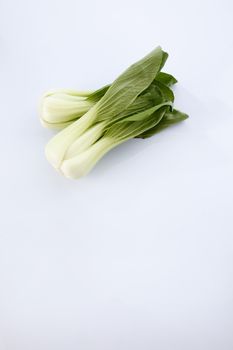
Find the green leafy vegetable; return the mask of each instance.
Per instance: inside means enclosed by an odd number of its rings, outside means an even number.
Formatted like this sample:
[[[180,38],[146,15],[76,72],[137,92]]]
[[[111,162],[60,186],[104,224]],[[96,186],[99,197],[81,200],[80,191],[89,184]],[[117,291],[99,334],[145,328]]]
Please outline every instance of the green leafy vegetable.
[[[184,120],[188,118],[188,115],[179,111],[175,109],[172,110],[174,111],[167,111],[164,115],[163,119],[161,120],[159,124],[148,130],[137,136],[138,138],[142,138],[144,139],[150,137],[159,132],[172,125]]]
[[[50,163],[67,177],[76,178],[83,176],[89,172],[100,158],[111,149],[131,138],[148,138],[163,129],[187,118],[186,114],[173,109],[174,95],[170,87],[178,81],[171,75],[161,71],[169,55],[158,46],[155,50],[131,66],[124,72],[110,85],[105,86],[95,91],[89,91],[58,90],[47,93],[42,99],[40,119],[44,126],[54,128],[63,129],[49,141],[46,147],[46,156]]]
[[[55,168],[59,168],[67,150],[72,143],[94,123],[105,120],[112,122],[118,119],[119,114],[127,108],[136,99],[138,95],[150,85],[163,66],[167,58],[167,53],[163,52],[161,48],[157,47],[156,49],[139,61],[131,66],[113,82],[113,83],[102,98],[85,114],[78,120],[71,124],[57,135],[53,137],[46,147],[46,155],[48,160]]]

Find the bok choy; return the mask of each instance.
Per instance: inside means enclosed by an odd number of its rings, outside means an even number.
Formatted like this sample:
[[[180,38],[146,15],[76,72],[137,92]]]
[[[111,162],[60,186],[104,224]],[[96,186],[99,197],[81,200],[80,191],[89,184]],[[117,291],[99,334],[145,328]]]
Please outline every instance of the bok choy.
[[[87,174],[104,154],[113,148],[131,138],[147,138],[170,125],[187,118],[186,114],[173,109],[174,97],[171,86],[177,82],[173,76],[161,71],[169,55],[158,46],[155,50],[131,66],[116,79],[111,85],[105,86],[95,91],[86,91],[60,90],[49,92],[43,96],[41,105],[40,118],[43,125],[50,128],[63,129],[52,138],[46,147],[46,155],[48,160],[55,168],[60,170],[68,178],[78,178]]]

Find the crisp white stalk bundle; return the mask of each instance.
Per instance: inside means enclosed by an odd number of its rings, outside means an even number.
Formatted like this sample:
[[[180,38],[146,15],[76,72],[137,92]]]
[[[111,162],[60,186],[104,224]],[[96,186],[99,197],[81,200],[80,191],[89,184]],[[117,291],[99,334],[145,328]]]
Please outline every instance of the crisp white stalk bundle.
[[[91,108],[96,104],[105,93],[110,86],[105,86],[100,89],[95,91],[77,91],[68,89],[64,89],[56,90],[49,91],[43,95],[41,100],[40,107],[40,119],[43,126],[57,129],[65,127],[82,116]]]
[[[58,90],[56,91],[47,92],[43,97],[43,102],[41,105],[41,120],[50,123],[60,123],[64,121],[64,117],[68,121],[78,118],[75,116],[81,116],[86,113],[86,111],[94,105],[88,100],[87,96],[81,95],[69,90]]]

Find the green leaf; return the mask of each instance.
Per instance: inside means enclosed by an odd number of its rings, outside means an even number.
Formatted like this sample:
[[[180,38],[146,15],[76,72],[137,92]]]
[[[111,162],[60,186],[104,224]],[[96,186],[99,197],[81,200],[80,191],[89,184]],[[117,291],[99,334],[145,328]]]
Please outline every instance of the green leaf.
[[[173,92],[169,87],[162,83],[158,81],[154,80],[150,86],[146,91],[148,90],[148,94],[149,92],[153,97],[157,99],[157,101],[161,101],[159,103],[163,102],[168,101],[174,102],[174,96]]]
[[[92,102],[97,102],[104,96],[108,89],[109,89],[110,85],[107,85],[95,91],[88,96],[88,100],[90,100]]]
[[[152,90],[155,96],[156,100],[155,102],[154,100],[154,104],[156,104],[170,101],[172,103],[174,102],[174,96],[173,92],[169,87],[158,81],[154,81],[149,88],[152,93]],[[143,133],[143,138],[150,137],[146,135],[150,135],[152,136],[154,132],[153,130],[147,130],[145,135]],[[172,104],[170,105],[170,109],[172,112]],[[141,137],[141,135],[136,136],[139,137]],[[159,93],[159,98],[158,96]],[[168,113],[168,108],[167,111]],[[153,129],[155,128],[154,126]],[[154,91],[153,89],[154,87]]]
[[[160,82],[169,87],[177,83],[177,81],[173,75],[163,72],[159,72],[152,83],[153,86],[154,81],[156,81]],[[110,85],[106,85],[91,93],[87,94],[88,101],[89,100],[93,102],[98,102],[105,94],[110,87],[112,85],[108,84]],[[167,59],[167,55],[165,52],[163,56],[162,64],[166,63],[164,62],[163,62],[166,57]]]
[[[163,72],[159,72],[157,76],[156,75],[156,80],[164,84],[169,87],[177,83],[177,79],[173,76],[170,74]]]
[[[158,124],[163,117],[168,107],[172,103],[168,102],[157,106],[153,107],[129,117],[115,123],[108,129],[104,135],[104,137],[116,139],[114,140],[118,141],[126,141],[127,139],[135,137]]]
[[[157,125],[150,129],[144,132],[137,136],[138,138],[142,138],[144,139],[150,137],[168,127],[179,122],[184,120],[188,118],[188,115],[182,112],[175,109],[172,110],[174,111],[167,111],[162,119]]]
[[[161,48],[157,46],[157,48],[145,57],[131,66],[122,74],[116,79],[101,99],[96,105],[97,111],[97,120],[99,121],[107,119],[116,117],[118,115],[132,104],[140,93],[146,89],[152,82],[155,78],[158,73],[162,68],[167,58],[167,53],[163,52]]]
[[[137,121],[141,121],[145,120],[148,116],[149,115],[150,115],[161,108],[162,107],[167,106],[172,107],[172,102],[168,101],[163,103],[162,103],[146,110],[142,112],[134,114],[135,115],[131,115],[127,117],[126,117],[118,122],[119,123],[123,123],[133,121],[131,122]],[[115,123],[114,125],[116,125]]]
[[[137,113],[141,112],[155,106],[165,102],[173,102],[174,100],[174,95],[171,89],[165,85],[155,80],[154,80],[150,86],[140,94],[133,103],[116,118],[114,118],[114,121],[116,121]]]
[[[152,83],[153,86],[154,81],[156,81],[160,82],[169,87],[177,83],[177,81],[173,75],[163,72],[159,72]],[[87,98],[91,101],[94,102],[98,102],[105,94],[110,87],[112,85],[106,85],[91,93],[87,94]],[[165,54],[164,52],[164,57],[168,57]],[[142,94],[144,93],[143,91]]]

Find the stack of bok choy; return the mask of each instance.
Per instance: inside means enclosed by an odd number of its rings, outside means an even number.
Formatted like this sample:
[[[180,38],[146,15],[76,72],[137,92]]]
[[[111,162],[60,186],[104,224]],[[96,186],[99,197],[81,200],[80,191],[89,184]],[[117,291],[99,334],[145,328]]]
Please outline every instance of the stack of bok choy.
[[[169,55],[158,46],[156,49],[124,71],[111,85],[105,86],[95,91],[82,91],[64,90],[50,91],[43,96],[40,111],[40,118],[43,126],[60,130],[49,142],[46,147],[46,155],[49,162],[68,178],[79,178],[87,174],[100,159],[110,150],[120,144],[132,138],[146,138],[173,124],[186,119],[187,115],[173,108],[174,95],[170,87],[178,81],[171,75],[161,71]]]

